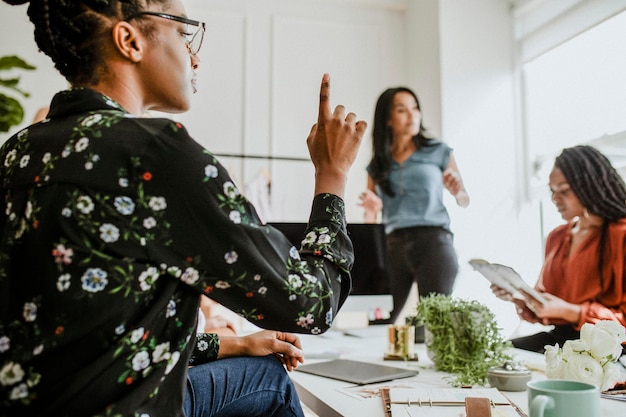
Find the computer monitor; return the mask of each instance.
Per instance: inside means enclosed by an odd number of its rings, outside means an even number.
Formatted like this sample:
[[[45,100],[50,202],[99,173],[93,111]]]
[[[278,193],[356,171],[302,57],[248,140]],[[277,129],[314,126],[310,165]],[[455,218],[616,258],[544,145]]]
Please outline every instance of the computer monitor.
[[[340,311],[335,321],[340,327],[360,327],[355,321],[363,321],[363,315],[347,313],[353,312],[357,313],[365,312],[365,323],[360,324],[367,326],[368,322],[387,319],[393,306],[387,274],[386,236],[383,224],[347,223],[347,230],[353,244],[355,258],[351,273],[352,277],[352,289],[349,296]],[[293,222],[270,222],[269,224],[281,231],[295,247],[299,248],[306,229],[307,223]]]

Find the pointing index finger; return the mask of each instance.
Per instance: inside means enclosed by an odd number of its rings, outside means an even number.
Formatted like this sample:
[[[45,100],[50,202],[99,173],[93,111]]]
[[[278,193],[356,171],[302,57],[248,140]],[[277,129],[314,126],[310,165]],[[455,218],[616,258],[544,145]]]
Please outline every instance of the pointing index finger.
[[[331,116],[330,99],[330,77],[328,73],[324,73],[321,84],[320,91],[319,113],[318,116],[318,123],[322,124],[324,120]]]

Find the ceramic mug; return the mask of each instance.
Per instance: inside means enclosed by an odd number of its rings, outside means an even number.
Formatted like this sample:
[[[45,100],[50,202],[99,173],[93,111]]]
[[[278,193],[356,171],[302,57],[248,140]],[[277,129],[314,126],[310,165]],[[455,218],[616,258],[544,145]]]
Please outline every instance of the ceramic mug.
[[[600,393],[598,388],[591,384],[583,382],[566,380],[539,380],[527,382],[528,401],[530,417],[600,417]]]

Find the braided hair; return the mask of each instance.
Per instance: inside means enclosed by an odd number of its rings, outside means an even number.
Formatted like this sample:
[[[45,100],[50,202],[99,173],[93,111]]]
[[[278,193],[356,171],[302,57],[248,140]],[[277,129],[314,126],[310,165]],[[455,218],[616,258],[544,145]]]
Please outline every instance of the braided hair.
[[[58,71],[73,85],[83,85],[98,82],[99,72],[98,70],[103,63],[103,45],[102,38],[108,34],[115,21],[123,20],[127,17],[135,14],[150,4],[166,4],[169,0],[2,0],[9,4],[14,5],[29,3],[28,15],[35,28],[34,33],[35,40],[40,50],[50,57]]]
[[[375,183],[380,186],[383,192],[391,196],[396,196],[389,179],[392,163],[391,147],[393,139],[392,132],[388,124],[393,105],[393,99],[397,93],[404,92],[411,94],[416,102],[418,110],[421,112],[421,108],[420,103],[416,95],[411,89],[404,87],[397,87],[388,89],[381,94],[376,103],[372,135],[373,139],[373,157],[371,161],[371,170],[370,174]],[[427,134],[422,122],[420,121],[419,131],[413,138],[414,145],[418,148],[431,145],[431,139]]]
[[[556,158],[554,166],[562,171],[572,190],[583,206],[589,213],[603,218],[599,250],[598,269],[600,275],[601,288],[604,281],[603,272],[603,260],[606,249],[606,243],[609,224],[626,217],[626,186],[624,181],[605,155],[591,146],[582,145],[564,149],[560,155]]]

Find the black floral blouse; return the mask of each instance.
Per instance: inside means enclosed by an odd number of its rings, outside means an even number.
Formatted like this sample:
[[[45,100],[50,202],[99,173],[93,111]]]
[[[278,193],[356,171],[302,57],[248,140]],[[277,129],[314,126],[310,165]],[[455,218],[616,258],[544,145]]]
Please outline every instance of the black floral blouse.
[[[350,289],[349,271],[353,261],[352,246],[346,233],[343,200],[333,195],[316,195],[302,248],[293,248],[279,231],[262,224],[253,209],[212,154],[195,142],[180,124],[167,119],[135,118],[111,99],[90,89],[73,89],[56,94],[47,119],[16,134],[0,149],[0,181],[4,203],[0,216],[0,416],[182,416],[183,387],[188,364],[200,364],[216,359],[219,343],[215,335],[195,335],[200,293],[207,295],[260,327],[315,335],[327,330]]]

